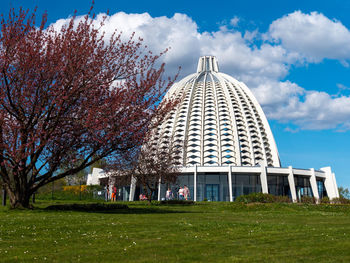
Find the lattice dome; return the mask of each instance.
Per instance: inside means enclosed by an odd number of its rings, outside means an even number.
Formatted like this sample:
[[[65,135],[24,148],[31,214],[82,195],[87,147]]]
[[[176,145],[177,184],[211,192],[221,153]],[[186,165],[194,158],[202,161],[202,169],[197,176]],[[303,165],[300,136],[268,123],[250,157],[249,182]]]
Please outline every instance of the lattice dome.
[[[158,133],[163,139],[170,140],[181,146],[181,152],[178,156],[178,163],[184,166],[223,166],[227,165],[238,166],[255,166],[259,165],[280,167],[280,162],[277,147],[267,120],[261,107],[252,93],[245,84],[226,74],[220,72],[216,58],[212,56],[204,56],[199,58],[197,72],[186,77],[172,86],[165,97],[177,98],[182,100],[172,112],[160,128]]]

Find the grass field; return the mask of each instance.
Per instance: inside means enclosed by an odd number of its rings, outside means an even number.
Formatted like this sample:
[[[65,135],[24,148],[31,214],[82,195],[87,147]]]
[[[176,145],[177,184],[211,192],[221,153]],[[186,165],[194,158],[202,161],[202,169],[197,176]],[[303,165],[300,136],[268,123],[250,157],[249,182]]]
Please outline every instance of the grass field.
[[[34,261],[63,262],[227,262],[350,262],[350,206],[346,205],[268,204],[250,204],[205,202],[190,206],[174,205],[163,206],[155,204],[151,206],[141,202],[129,203],[129,209],[100,212],[48,211],[41,209],[52,203],[38,200],[36,209],[29,211],[15,211],[0,207],[0,262],[30,262]]]

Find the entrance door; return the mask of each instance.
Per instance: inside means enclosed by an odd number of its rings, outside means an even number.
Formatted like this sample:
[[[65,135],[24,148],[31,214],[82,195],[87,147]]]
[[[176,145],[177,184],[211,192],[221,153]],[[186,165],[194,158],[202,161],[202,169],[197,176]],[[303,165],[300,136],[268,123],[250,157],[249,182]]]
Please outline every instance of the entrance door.
[[[208,201],[220,201],[219,198],[219,184],[206,184],[206,197]]]

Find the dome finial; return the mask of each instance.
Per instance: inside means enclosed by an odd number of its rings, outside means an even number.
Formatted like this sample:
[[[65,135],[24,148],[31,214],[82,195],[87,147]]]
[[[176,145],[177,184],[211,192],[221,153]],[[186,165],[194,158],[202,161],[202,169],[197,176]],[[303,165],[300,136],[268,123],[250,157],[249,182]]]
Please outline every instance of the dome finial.
[[[217,72],[219,71],[218,64],[217,60],[215,56],[201,56],[199,59],[197,70],[197,73],[208,71],[212,71]]]

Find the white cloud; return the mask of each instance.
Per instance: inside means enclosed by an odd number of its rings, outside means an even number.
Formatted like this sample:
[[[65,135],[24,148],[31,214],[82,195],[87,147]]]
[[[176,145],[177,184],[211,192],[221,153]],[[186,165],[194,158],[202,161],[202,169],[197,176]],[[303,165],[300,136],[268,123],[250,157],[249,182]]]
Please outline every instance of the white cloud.
[[[345,60],[350,58],[350,31],[339,21],[330,19],[320,13],[314,12],[309,14],[305,14],[299,11],[296,11],[272,22],[268,32],[267,37],[278,43],[280,42],[282,46],[290,51],[298,52],[302,56],[309,61],[314,62],[318,62],[325,58]]]
[[[350,57],[350,31],[338,21],[331,20],[319,13],[304,14],[297,11],[272,22],[267,33],[262,33],[257,30],[242,33],[237,29],[228,30],[226,26],[220,28],[214,32],[199,32],[196,22],[184,14],[176,14],[172,17],[151,17],[148,13],[138,14],[128,14],[120,12],[107,17],[103,30],[108,37],[117,29],[128,36],[133,32],[143,38],[145,42],[156,54],[171,46],[171,50],[162,58],[167,65],[168,74],[175,74],[180,65],[182,68],[180,78],[195,71],[198,57],[202,55],[215,55],[218,59],[221,71],[229,74],[241,81],[245,82],[252,90],[261,104],[268,118],[284,122],[291,122],[303,129],[325,129],[334,128],[346,130],[350,128],[350,97],[342,96],[341,92],[334,96],[326,93],[308,89],[286,80],[291,65],[306,63],[318,62],[325,58],[340,60],[345,65]],[[231,26],[236,26],[240,20],[235,16],[230,22]],[[55,27],[61,26],[68,21],[61,19],[56,22]],[[100,14],[95,18],[98,25],[105,14]]]
[[[258,86],[252,90],[254,94],[260,103],[266,108],[265,113],[270,116],[275,118],[279,116],[273,116],[275,109],[281,105],[285,105],[289,103],[290,99],[294,97],[298,97],[304,94],[304,90],[296,84],[289,81],[282,82],[276,81],[275,82],[271,81],[264,81],[262,78],[261,84],[258,84]]]
[[[337,83],[336,86],[341,90],[350,90],[350,87],[348,87],[340,83]]]
[[[285,122],[291,121],[305,129],[327,129],[332,128],[343,129],[349,126],[350,122],[349,115],[350,117],[350,98],[345,96],[333,98],[328,94],[324,92],[312,91],[303,91],[302,100],[296,96],[291,96],[286,104],[276,107],[274,111],[267,112],[268,116],[273,119],[278,119]]]
[[[299,128],[294,129],[287,126],[284,130],[291,133],[296,133],[300,131]]]
[[[253,31],[245,31],[244,38],[245,40],[249,42],[253,42],[255,40],[259,37],[259,33],[257,29]]]
[[[235,17],[233,17],[230,21],[230,25],[234,27],[238,26],[238,24],[240,20],[236,15]]]

